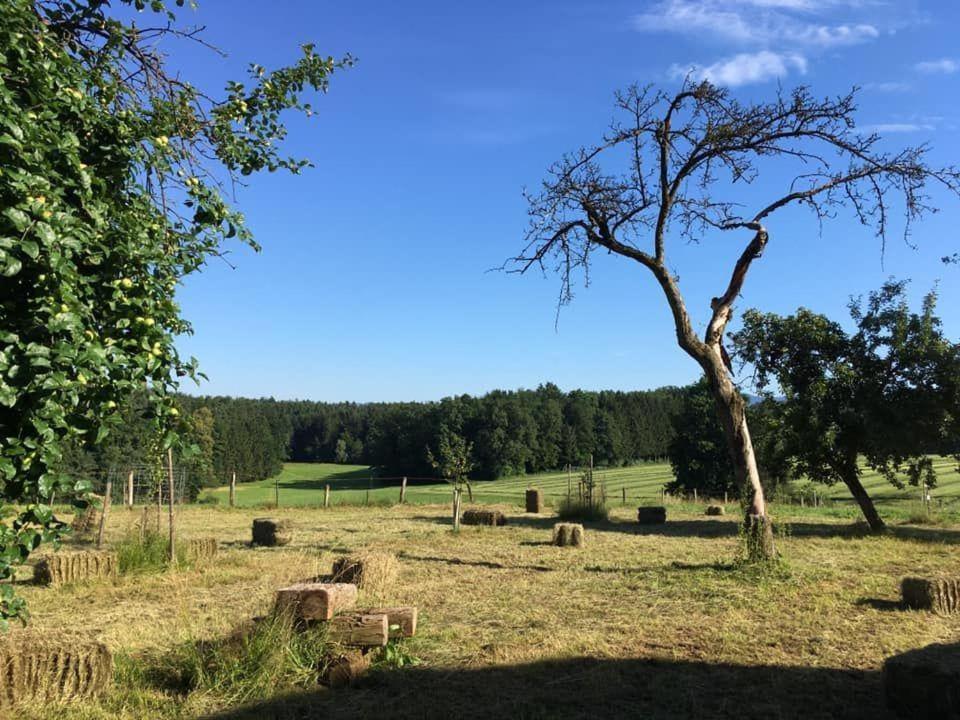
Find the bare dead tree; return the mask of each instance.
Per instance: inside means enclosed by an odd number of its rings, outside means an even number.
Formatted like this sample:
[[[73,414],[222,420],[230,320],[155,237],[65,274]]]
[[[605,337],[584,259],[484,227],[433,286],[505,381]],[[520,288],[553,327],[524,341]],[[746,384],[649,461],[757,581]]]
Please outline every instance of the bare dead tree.
[[[747,494],[747,528],[760,541],[752,544],[758,556],[770,556],[775,552],[742,397],[735,384],[722,339],[749,270],[771,240],[767,225],[776,212],[795,203],[808,206],[821,223],[846,207],[885,244],[888,234],[891,203],[898,195],[904,204],[906,241],[913,222],[934,208],[929,204],[928,185],[937,184],[960,196],[960,173],[953,167],[933,169],[926,162],[929,147],[922,145],[891,153],[881,150],[879,135],[858,133],[854,122],[856,89],[846,96],[817,100],[804,86],[786,94],[780,91],[772,102],[744,105],[733,99],[725,88],[688,82],[674,96],[648,87],[632,87],[616,96],[616,109],[626,120],[615,123],[599,145],[580,149],[551,166],[539,193],[527,193],[530,222],[524,250],[504,267],[520,274],[534,268],[557,271],[562,279],[560,303],[570,302],[576,276],[582,272],[587,282],[592,251],[599,249],[631,259],[649,271],[661,287],[673,317],[679,346],[701,366],[711,386],[739,482]],[[668,268],[668,242],[696,240],[712,231],[750,233],[750,237],[736,261],[721,293],[711,300],[708,326],[702,338],[696,334],[676,275]],[[742,213],[740,204],[728,198],[761,178],[760,169],[778,167],[777,180],[785,163],[794,168],[793,178],[752,213]]]

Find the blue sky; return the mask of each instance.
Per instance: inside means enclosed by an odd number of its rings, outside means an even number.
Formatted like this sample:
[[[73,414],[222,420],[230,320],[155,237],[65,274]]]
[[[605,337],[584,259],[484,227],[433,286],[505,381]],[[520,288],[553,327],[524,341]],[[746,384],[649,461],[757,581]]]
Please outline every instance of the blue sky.
[[[960,3],[911,0],[667,0],[663,2],[363,2],[202,0],[196,12],[181,11],[184,21],[207,25],[207,38],[229,54],[224,60],[191,46],[171,47],[171,61],[199,86],[214,90],[254,61],[272,67],[295,60],[298,44],[313,41],[321,54],[354,54],[358,65],[334,77],[329,94],[317,100],[314,119],[292,119],[289,149],[317,163],[302,176],[260,175],[237,195],[263,250],[260,255],[234,247],[233,269],[218,260],[183,286],[178,297],[196,335],[179,341],[182,352],[197,356],[210,381],[187,392],[327,400],[423,400],[554,381],[565,389],[641,389],[693,381],[698,367],[676,347],[667,305],[647,272],[623,259],[598,256],[588,289],[581,288],[555,324],[558,277],[487,272],[521,249],[526,222],[522,187],[537,187],[547,166],[564,152],[598,140],[612,119],[612,92],[636,81],[675,90],[687,72],[728,86],[743,100],[770,98],[779,85],[809,84],[818,96],[861,86],[859,125],[882,133],[890,147],[931,142],[933,163],[950,163],[958,154],[960,55],[954,36],[960,24]],[[751,272],[738,307],[789,313],[801,305],[843,319],[848,297],[875,289],[890,275],[911,279],[915,299],[939,280],[940,310],[950,337],[960,338],[960,268],[942,266],[939,257],[959,249],[960,202],[935,195],[943,211],[914,228],[912,250],[894,233],[882,261],[878,240],[844,216],[825,225],[822,237],[809,213],[787,212],[770,223],[771,244]],[[693,246],[677,240],[668,251],[698,328],[705,326],[709,298],[720,293],[742,238],[724,235]]]

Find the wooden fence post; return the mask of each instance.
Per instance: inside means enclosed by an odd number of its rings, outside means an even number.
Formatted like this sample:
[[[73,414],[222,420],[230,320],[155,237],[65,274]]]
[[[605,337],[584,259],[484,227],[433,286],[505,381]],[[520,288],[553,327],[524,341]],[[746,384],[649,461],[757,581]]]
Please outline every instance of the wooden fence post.
[[[329,509],[330,501],[330,485],[326,483],[324,494],[324,507]]]
[[[461,490],[455,487],[454,491],[453,514],[453,520],[454,532],[459,532],[460,528],[460,517],[461,495]]]
[[[236,473],[234,470],[231,474],[229,489],[229,505],[231,508],[235,507],[236,501]]]
[[[693,490],[694,500],[694,502],[697,503],[698,501],[698,495],[697,490],[695,487]]]
[[[407,486],[407,478],[405,475],[402,479],[399,503],[404,505]]]
[[[622,504],[626,506],[627,498],[627,492],[626,487],[622,487]]]
[[[724,503],[725,505],[728,504],[728,491],[724,491]]]
[[[102,509],[101,513],[96,546],[99,551],[102,548],[104,537],[106,523],[110,505],[112,489],[112,480],[107,478]]]
[[[370,492],[372,484],[372,476],[368,478],[368,487],[366,491],[365,500],[365,505],[369,506],[370,496]]]
[[[131,509],[134,505],[134,471],[130,470],[128,474],[126,493],[126,504]]]
[[[174,496],[174,477],[172,448],[168,448],[167,455],[168,473],[169,507],[169,559],[172,565],[176,560],[175,548],[175,525]]]

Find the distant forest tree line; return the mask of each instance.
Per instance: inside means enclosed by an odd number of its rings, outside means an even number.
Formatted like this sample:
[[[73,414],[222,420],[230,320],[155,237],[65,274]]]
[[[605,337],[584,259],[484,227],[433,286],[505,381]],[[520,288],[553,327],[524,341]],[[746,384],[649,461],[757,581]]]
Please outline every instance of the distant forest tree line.
[[[193,449],[176,460],[187,467],[195,489],[224,484],[235,471],[239,482],[262,480],[280,472],[284,461],[369,464],[382,475],[435,476],[427,450],[436,451],[442,433],[454,433],[466,439],[473,447],[473,479],[482,480],[588,464],[592,456],[595,466],[618,466],[648,459],[665,458],[675,433],[673,420],[680,410],[684,389],[671,387],[635,392],[575,390],[565,393],[551,383],[533,390],[495,391],[479,397],[461,395],[436,402],[336,403],[180,395],[177,399],[185,445]],[[66,470],[94,475],[150,463],[145,454],[151,446],[146,398],[135,394],[123,408],[124,420],[95,451],[76,445],[65,455]]]

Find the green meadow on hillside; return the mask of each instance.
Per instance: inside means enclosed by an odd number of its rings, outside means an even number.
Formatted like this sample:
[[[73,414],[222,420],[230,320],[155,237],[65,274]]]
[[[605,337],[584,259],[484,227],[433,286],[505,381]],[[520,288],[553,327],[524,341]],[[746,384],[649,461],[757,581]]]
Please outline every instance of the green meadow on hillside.
[[[366,466],[319,463],[286,463],[282,473],[275,478],[253,483],[242,483],[237,485],[237,504],[242,507],[274,504],[279,489],[280,506],[317,506],[323,504],[325,485],[331,486],[331,504],[393,504],[399,500],[400,478],[378,478],[375,470]],[[613,507],[622,504],[624,488],[628,505],[659,503],[661,489],[674,478],[669,463],[653,462],[626,467],[596,470],[596,477],[605,485],[609,502]],[[544,492],[548,504],[555,504],[567,494],[568,483],[575,493],[578,473],[574,471],[515,476],[492,481],[473,482],[474,502],[522,505],[525,489],[536,486]],[[882,511],[895,517],[914,515],[920,508],[920,490],[914,487],[896,488],[875,472],[866,470],[863,477],[863,483]],[[934,461],[939,483],[931,492],[932,508],[951,514],[960,514],[960,477],[954,459],[941,457]],[[827,486],[815,485],[817,493],[825,498],[829,507],[816,509],[839,517],[858,518],[859,512],[844,485]],[[452,490],[446,482],[411,480],[408,485],[406,501],[412,504],[447,503]],[[224,505],[228,503],[228,487],[207,490],[203,497]],[[803,507],[790,512],[804,512]]]

